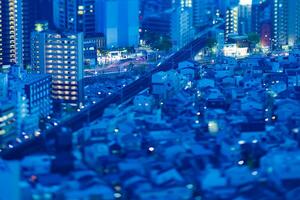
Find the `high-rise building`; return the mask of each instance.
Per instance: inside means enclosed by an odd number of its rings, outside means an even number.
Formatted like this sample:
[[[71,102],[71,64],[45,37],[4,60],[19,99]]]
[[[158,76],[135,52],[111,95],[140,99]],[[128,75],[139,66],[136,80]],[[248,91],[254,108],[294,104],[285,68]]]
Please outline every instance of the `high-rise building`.
[[[228,39],[230,35],[238,34],[238,6],[234,6],[229,8],[228,8],[226,12],[226,16],[225,33],[225,37],[226,41]]]
[[[288,44],[289,46],[293,46],[298,43],[300,42],[299,39],[300,41],[300,0],[289,0],[288,5]]]
[[[23,56],[22,49],[22,2],[21,0],[1,0],[0,3],[0,71],[3,65],[9,65],[19,63],[17,64],[22,64],[22,58]]]
[[[300,0],[274,0],[272,3],[272,10],[273,20],[272,18],[273,26],[273,39],[274,43],[273,44],[275,48],[278,48],[283,47],[288,45],[292,46],[293,45],[299,40],[300,36],[300,20],[299,22],[300,16]]]
[[[171,21],[171,37],[173,46],[173,50],[178,50],[189,43],[190,42],[194,39],[194,33],[192,13],[192,8],[184,8],[178,7],[176,8],[175,8],[172,14]]]
[[[193,0],[193,24],[195,28],[199,28],[212,24],[215,17],[216,9],[216,2],[215,4],[214,0]]]
[[[96,32],[100,32],[104,34],[106,38],[106,42],[107,48],[123,47],[130,46],[137,46],[139,42],[139,0],[98,0],[96,8],[97,12],[101,13],[101,17],[97,17],[96,25]]]
[[[51,0],[5,0],[0,2],[0,65],[12,65],[17,64],[21,66],[30,64],[30,32],[34,29],[34,25],[37,20],[47,20],[51,25],[51,7],[52,3]]]
[[[162,36],[169,36],[170,34],[170,24],[171,20],[170,19],[172,4],[172,0],[142,0],[141,2],[140,27],[140,32],[142,39],[144,35],[149,34],[157,35]]]
[[[154,15],[158,15],[164,12],[172,7],[172,0],[141,0],[140,3],[140,16],[142,21],[145,19],[149,18],[147,17],[151,17]]]
[[[284,45],[287,45],[287,39],[288,15],[288,8],[287,4],[288,0],[274,0],[272,7],[273,6],[272,12],[273,10],[273,35],[274,41],[273,45],[276,47]]]
[[[186,8],[192,8],[193,6],[193,0],[173,0],[172,2],[172,6],[174,9],[179,8],[182,10]]]
[[[238,31],[239,35],[246,35],[251,32],[252,22],[252,0],[241,0],[238,7]]]
[[[38,31],[32,33],[31,40],[31,50],[32,58],[31,62],[33,70],[39,73],[44,73],[52,75],[52,88],[51,95],[54,103],[66,103],[77,106],[83,101],[83,90],[82,86],[83,72],[83,33],[64,33],[62,34],[49,31],[36,32]]]
[[[55,27],[61,30],[75,32],[83,32],[87,35],[96,33],[95,27],[96,29],[96,14],[97,14],[95,10],[96,6],[95,4],[95,0],[54,0],[53,5],[54,21]]]

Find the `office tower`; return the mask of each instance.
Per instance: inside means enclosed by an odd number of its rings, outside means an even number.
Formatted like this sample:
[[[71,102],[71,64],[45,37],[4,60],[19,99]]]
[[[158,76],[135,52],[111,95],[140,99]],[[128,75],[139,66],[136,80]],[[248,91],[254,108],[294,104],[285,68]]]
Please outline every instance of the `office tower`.
[[[107,48],[123,47],[132,46],[137,46],[139,41],[139,0],[98,0],[96,8],[97,12],[101,13],[101,17],[97,17],[97,21],[96,22],[97,26],[96,31],[104,34],[106,38],[106,42]]]
[[[193,19],[192,16],[192,9],[190,8],[183,8],[177,7],[179,8],[174,9],[171,19],[171,37],[173,45],[173,49],[175,50],[179,50],[181,48],[186,45],[194,39]]]
[[[95,30],[96,26],[96,21],[95,0],[53,0],[53,7],[54,19],[53,17],[55,27],[61,30],[75,32],[84,32],[85,35],[93,34],[97,31]],[[100,15],[96,17],[101,17]]]
[[[9,65],[19,63],[17,64],[22,64],[22,59],[23,55],[22,50],[22,0],[1,0],[0,3],[0,72],[3,65]]]
[[[215,17],[216,11],[216,5],[214,1],[215,0],[193,0],[193,24],[195,28],[200,28],[212,24]]]
[[[276,0],[272,3],[273,25],[273,39],[274,43],[273,44],[275,48],[278,48],[285,47],[288,45],[292,46],[297,42],[300,37],[300,21],[299,23],[300,15],[300,0]]]
[[[230,35],[238,34],[238,6],[234,6],[229,8],[228,8],[226,12],[226,16],[225,33],[225,37],[226,41],[228,39]]]
[[[52,75],[52,88],[51,95],[54,103],[67,103],[71,105],[78,106],[83,100],[83,90],[82,86],[83,72],[83,33],[62,33],[62,34],[49,31],[36,32],[36,31],[32,33],[31,40],[31,50],[32,58],[31,62],[33,70],[39,73]]]

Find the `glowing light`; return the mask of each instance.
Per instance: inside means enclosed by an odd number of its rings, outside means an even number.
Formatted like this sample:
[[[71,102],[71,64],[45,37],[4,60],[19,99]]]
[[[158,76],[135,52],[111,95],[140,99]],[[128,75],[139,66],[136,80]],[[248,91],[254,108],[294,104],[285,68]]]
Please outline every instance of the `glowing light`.
[[[215,134],[215,133],[219,132],[219,128],[217,122],[213,121],[210,121],[208,124],[208,129],[210,133]]]
[[[114,193],[114,197],[117,198],[121,198],[123,196],[119,193]]]
[[[242,145],[246,143],[244,140],[240,140],[239,142],[238,140],[238,144]]]
[[[240,165],[243,165],[245,163],[243,162],[245,161],[242,160],[238,161],[239,166]]]
[[[40,131],[36,131],[34,135],[37,137],[41,135]]]
[[[259,140],[255,139],[251,142],[254,144],[258,143],[258,141]]]
[[[147,149],[151,152],[152,152],[156,149],[154,147],[150,147]]]
[[[193,184],[190,184],[186,185],[186,188],[189,189],[193,189],[194,187],[194,185]]]
[[[252,5],[252,0],[240,0],[239,5],[245,6],[248,5]]]
[[[258,172],[257,171],[253,171],[252,174],[254,176],[258,175]]]

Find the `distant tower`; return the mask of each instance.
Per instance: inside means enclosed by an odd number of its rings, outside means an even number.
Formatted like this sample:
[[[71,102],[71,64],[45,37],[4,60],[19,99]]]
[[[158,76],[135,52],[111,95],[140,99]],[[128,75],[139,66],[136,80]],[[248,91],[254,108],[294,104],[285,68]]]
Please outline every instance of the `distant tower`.
[[[216,5],[214,1],[215,0],[193,0],[193,24],[195,28],[200,28],[212,24],[215,16],[216,10]]]
[[[277,0],[272,3],[273,24],[273,39],[274,43],[273,44],[275,48],[279,48],[288,45],[292,46],[299,40],[300,36],[300,0]]]
[[[241,35],[246,35],[251,32],[252,12],[252,0],[241,0],[238,7],[238,33]]]
[[[98,0],[96,9],[101,16],[97,18],[96,24],[97,24],[96,28],[97,32],[101,32],[105,34],[106,40],[107,48],[122,47],[133,46],[137,46],[139,42],[139,0]]]
[[[226,41],[230,35],[234,34],[238,34],[238,6],[234,6],[229,8],[228,8],[226,12],[226,19],[225,36]]]
[[[79,32],[84,32],[85,35],[91,35],[95,33],[96,24],[96,16],[97,12],[95,10],[96,4],[95,6],[96,0],[54,0],[53,3],[54,23],[56,28],[66,31]]]
[[[23,53],[22,52],[22,29],[23,31],[22,24],[22,0],[1,0],[0,3],[0,72],[2,68],[1,66],[5,65],[22,64]]]
[[[179,7],[175,8],[172,14],[171,21],[171,37],[173,45],[173,50],[178,50],[192,41],[194,37],[194,33],[192,12],[192,8],[182,8]]]

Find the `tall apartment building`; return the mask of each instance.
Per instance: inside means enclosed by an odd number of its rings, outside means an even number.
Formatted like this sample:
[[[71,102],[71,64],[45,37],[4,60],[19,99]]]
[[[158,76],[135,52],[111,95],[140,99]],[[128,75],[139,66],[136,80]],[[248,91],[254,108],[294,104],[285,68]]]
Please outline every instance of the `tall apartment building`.
[[[234,6],[229,8],[228,8],[226,12],[225,32],[225,37],[226,41],[228,39],[230,35],[234,34],[238,34],[238,6]]]
[[[288,5],[288,45],[291,46],[295,45],[297,42],[299,45],[300,35],[300,0],[289,0]]]
[[[0,66],[5,65],[12,65],[17,64],[21,66],[30,64],[30,34],[32,30],[33,32],[35,22],[38,20],[47,20],[51,24],[51,10],[52,0],[1,0],[0,3]]]
[[[1,0],[0,3],[0,72],[3,65],[12,65],[17,63],[22,65],[22,59],[23,55],[22,50],[22,0]]]
[[[275,48],[278,48],[283,47],[288,45],[292,46],[299,40],[300,36],[300,0],[274,0],[272,3],[272,11],[273,19],[272,17],[273,31],[273,39],[274,43],[273,44]]]
[[[83,90],[82,86],[83,72],[83,33],[57,33],[49,31],[44,31],[40,32],[33,32],[31,38],[31,50],[32,58],[31,63],[34,71],[38,73],[44,73],[52,75],[52,88],[51,95],[54,103],[66,103],[77,106],[83,101]]]
[[[171,18],[171,37],[173,45],[173,49],[175,50],[179,50],[181,48],[186,45],[194,39],[194,30],[193,26],[192,9],[190,8],[183,8],[177,7],[173,12]]]

